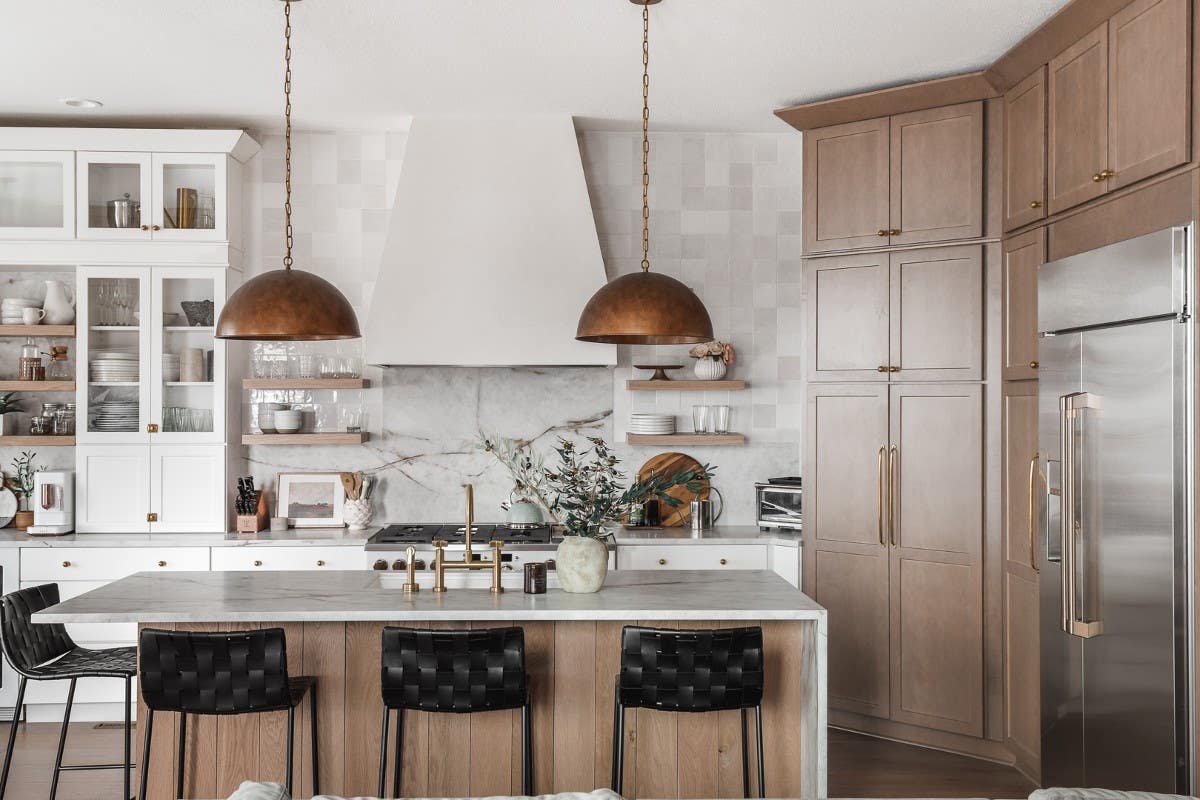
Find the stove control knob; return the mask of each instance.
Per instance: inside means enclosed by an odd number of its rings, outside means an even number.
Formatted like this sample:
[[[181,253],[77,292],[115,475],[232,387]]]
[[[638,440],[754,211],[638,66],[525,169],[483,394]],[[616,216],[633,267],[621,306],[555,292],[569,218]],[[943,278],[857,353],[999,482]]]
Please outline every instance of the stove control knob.
[[[397,571],[403,571],[407,569],[407,562],[403,559],[396,559],[392,564],[392,570]]]
[[[426,570],[426,561],[423,559],[415,559],[415,569],[420,570]]]
[[[387,570],[388,566],[386,561],[382,559],[377,559],[374,563],[372,567],[373,570]]]

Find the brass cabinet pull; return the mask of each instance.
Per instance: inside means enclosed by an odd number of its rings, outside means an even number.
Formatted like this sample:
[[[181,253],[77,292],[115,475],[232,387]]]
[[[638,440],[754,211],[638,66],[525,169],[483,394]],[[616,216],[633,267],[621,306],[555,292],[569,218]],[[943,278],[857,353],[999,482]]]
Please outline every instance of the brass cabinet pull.
[[[322,567],[325,565],[325,561],[321,559],[317,560],[316,564],[318,567]]]
[[[880,237],[885,237],[889,235],[888,230],[886,229],[879,229],[876,235]]]
[[[1100,175],[1102,179],[1109,179],[1115,177],[1116,173],[1110,169],[1106,169],[1101,171]]]
[[[1040,572],[1036,559],[1035,528],[1035,510],[1034,487],[1040,455],[1035,455],[1030,462],[1028,477],[1028,530],[1029,564],[1035,573]]]
[[[1103,172],[1097,172],[1092,177],[1093,182],[1099,182],[1104,181],[1105,177]]]
[[[884,513],[886,502],[884,490],[886,478],[885,473],[885,463],[886,445],[880,447],[878,452],[877,483],[878,517],[877,521],[879,545],[887,547],[884,531]]]
[[[890,542],[893,547],[897,546],[895,504],[896,458],[898,454],[898,446],[894,444],[890,446],[888,461],[888,526]]]
[[[160,225],[155,224],[153,225],[152,226],[152,230],[155,231],[160,231],[161,229]]]
[[[879,365],[877,368],[877,372],[881,373],[885,373],[889,371],[889,367],[886,365]]]
[[[658,564],[661,566],[666,564],[667,563],[665,558],[661,558],[659,559],[658,560]]]
[[[155,433],[159,432],[159,425],[155,423],[149,423],[147,426],[147,433]]]
[[[1029,208],[1033,209],[1037,209],[1042,207],[1042,201],[1038,200],[1034,200],[1029,203]]]
[[[896,228],[893,228],[888,231],[889,235],[894,236],[901,234],[901,230]]]
[[[161,567],[165,567],[168,563],[164,560],[160,560],[157,562],[157,566],[161,568]]]
[[[63,561],[62,563],[62,567],[67,568],[71,567],[71,562],[69,561]]]
[[[728,562],[726,558],[721,558],[718,562],[722,565],[726,565]]]
[[[887,369],[888,373],[897,373],[901,371],[901,367],[893,365],[889,365]]]
[[[255,560],[253,563],[254,567],[258,567],[262,566],[263,561],[259,560]]]
[[[146,231],[150,230],[148,225],[143,224],[139,227],[142,231]]]
[[[1038,369],[1040,365],[1039,361],[1035,360],[1031,360],[1029,363],[1029,367],[1032,369]]]
[[[147,522],[158,522],[158,514],[153,512],[147,514]]]

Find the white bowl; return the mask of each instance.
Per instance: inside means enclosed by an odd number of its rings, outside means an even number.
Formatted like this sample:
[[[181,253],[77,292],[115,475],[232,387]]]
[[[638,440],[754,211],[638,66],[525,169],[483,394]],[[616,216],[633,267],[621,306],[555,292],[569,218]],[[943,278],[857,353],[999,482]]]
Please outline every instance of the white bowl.
[[[302,426],[302,415],[300,410],[278,410],[274,412],[274,425],[275,429],[278,433],[289,434],[298,433]]]

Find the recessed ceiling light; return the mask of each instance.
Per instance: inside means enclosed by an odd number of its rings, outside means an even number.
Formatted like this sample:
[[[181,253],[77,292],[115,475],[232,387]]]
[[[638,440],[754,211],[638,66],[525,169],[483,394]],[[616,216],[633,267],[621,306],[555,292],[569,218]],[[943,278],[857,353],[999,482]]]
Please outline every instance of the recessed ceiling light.
[[[95,109],[103,106],[102,102],[94,99],[71,97],[61,98],[60,102],[72,108],[87,109]]]

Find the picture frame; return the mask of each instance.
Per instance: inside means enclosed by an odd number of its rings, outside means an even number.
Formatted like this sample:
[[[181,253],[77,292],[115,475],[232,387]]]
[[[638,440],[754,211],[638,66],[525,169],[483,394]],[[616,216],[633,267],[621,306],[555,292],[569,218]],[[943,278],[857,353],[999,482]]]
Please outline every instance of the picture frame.
[[[277,505],[276,516],[288,518],[289,525],[296,528],[319,527],[344,527],[345,490],[341,482],[339,473],[278,473],[277,478]]]

